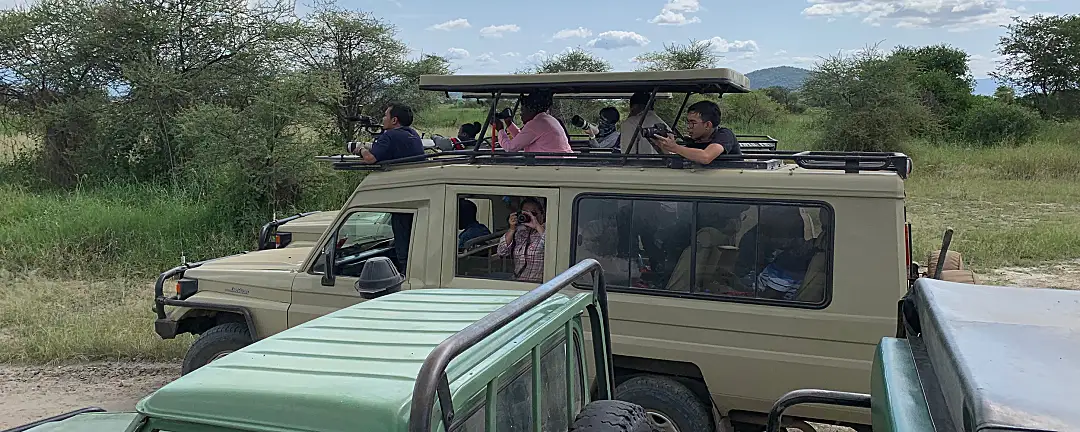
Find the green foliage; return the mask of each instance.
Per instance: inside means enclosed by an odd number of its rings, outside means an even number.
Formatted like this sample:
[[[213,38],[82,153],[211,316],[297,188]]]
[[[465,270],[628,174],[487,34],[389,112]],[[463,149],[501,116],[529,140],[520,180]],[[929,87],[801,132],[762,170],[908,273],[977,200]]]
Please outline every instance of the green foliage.
[[[548,73],[571,72],[606,72],[611,70],[611,66],[609,62],[586,51],[580,48],[576,48],[568,51],[541,59],[537,65],[524,71],[526,73]]]
[[[762,91],[753,91],[749,93],[725,95],[722,99],[723,103],[723,116],[722,123],[756,124],[765,125],[771,125],[777,123],[784,114],[785,108]]]
[[[1005,57],[999,69],[990,75],[1000,81],[1013,84],[1025,93],[1036,93],[1047,95],[1061,91],[1080,90],[1080,40],[1080,15],[1035,15],[1025,19],[1016,17],[1010,25],[1006,26],[1007,33],[1000,38],[998,53]],[[1053,116],[1054,112],[1043,112]]]
[[[965,112],[972,104],[972,89],[974,82],[968,66],[969,55],[962,50],[943,44],[921,47],[898,47],[891,56],[901,57],[914,65],[918,73],[911,77],[924,104],[942,124],[952,131],[956,128]]]
[[[1012,87],[1006,86],[998,86],[993,94],[994,98],[1001,102],[1009,104],[1014,103],[1016,99],[1016,95],[1015,91]]]
[[[1029,141],[1038,130],[1041,120],[1036,112],[1017,104],[1009,104],[993,98],[979,98],[972,108],[965,113],[959,127],[959,131],[962,137],[971,142],[984,146],[992,146],[1002,144],[1017,144]]]
[[[918,66],[903,56],[885,56],[871,47],[848,57],[838,55],[823,61],[805,83],[802,91],[811,102],[826,109],[820,120],[822,136],[817,144],[823,148],[852,151],[897,151],[910,138],[932,127],[931,112],[920,100],[919,91],[910,78],[918,73]]]
[[[801,101],[800,94],[785,87],[779,86],[771,86],[757,91],[762,92],[771,99],[781,105],[790,113],[799,114],[803,113],[807,110],[807,106]]]
[[[663,50],[644,53],[636,57],[636,61],[643,64],[638,70],[647,71],[676,70],[706,69],[715,67],[719,59],[712,42],[708,40],[704,41],[691,40],[687,45],[674,44],[665,44]]]

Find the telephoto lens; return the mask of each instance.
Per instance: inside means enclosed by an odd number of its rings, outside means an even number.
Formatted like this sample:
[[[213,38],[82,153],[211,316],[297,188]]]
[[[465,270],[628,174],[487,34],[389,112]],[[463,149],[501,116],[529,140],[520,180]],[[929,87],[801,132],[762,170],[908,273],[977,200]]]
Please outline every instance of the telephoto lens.
[[[495,114],[495,117],[500,120],[504,120],[509,119],[513,117],[513,115],[510,109],[511,108],[505,108],[504,110],[500,111]]]
[[[588,123],[579,115],[574,115],[571,119],[571,124],[579,128],[585,128]]]
[[[352,141],[346,143],[346,150],[351,154],[359,154],[360,150],[363,146],[363,143]]]

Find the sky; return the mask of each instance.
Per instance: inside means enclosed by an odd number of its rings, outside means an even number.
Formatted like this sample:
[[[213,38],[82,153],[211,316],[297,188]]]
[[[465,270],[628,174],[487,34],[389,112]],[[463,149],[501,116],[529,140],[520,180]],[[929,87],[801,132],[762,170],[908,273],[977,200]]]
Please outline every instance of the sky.
[[[745,73],[762,68],[784,65],[810,68],[823,57],[876,45],[886,51],[897,45],[916,46],[947,43],[969,52],[973,76],[983,78],[996,67],[996,44],[1015,15],[1080,13],[1080,0],[594,0],[586,1],[560,0],[523,1],[448,0],[338,0],[343,7],[365,11],[393,24],[416,56],[422,53],[447,56],[459,73],[509,73],[535,64],[537,59],[580,47],[607,60],[615,70],[633,70],[639,66],[633,59],[641,53],[663,49],[665,44],[710,40],[720,57],[719,65]]]

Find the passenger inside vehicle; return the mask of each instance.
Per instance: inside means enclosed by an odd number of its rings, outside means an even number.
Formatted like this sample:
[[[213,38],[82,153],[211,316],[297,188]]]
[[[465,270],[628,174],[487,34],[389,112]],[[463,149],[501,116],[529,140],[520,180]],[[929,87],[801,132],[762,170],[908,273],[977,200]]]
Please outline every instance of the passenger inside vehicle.
[[[500,240],[497,251],[498,256],[513,258],[514,269],[513,280],[532,282],[542,282],[543,274],[545,226],[546,218],[543,204],[539,200],[530,197],[523,200],[518,211],[511,215],[508,220],[510,228]]]
[[[459,250],[464,249],[467,242],[473,239],[491,234],[489,228],[477,220],[477,205],[468,199],[459,199],[458,216],[458,229],[462,231],[458,235],[458,246]]]

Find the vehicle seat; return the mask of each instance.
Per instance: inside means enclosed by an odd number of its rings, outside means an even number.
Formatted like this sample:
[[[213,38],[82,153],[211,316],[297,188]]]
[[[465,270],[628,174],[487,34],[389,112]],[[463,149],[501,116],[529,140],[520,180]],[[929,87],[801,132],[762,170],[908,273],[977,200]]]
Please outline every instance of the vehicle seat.
[[[823,229],[820,234],[814,241],[813,247],[815,252],[811,258],[802,281],[796,293],[795,301],[813,303],[820,303],[824,298],[824,293],[827,281],[828,269],[827,249],[829,245],[829,237],[831,233],[827,229]]]
[[[691,247],[696,246],[695,271],[699,281],[693,289],[699,291],[704,287],[709,287],[708,291],[712,292],[717,291],[718,279],[718,274],[733,273],[737,249],[733,244],[733,236],[725,234],[716,228],[707,227],[701,229],[697,232],[695,245],[686,247],[681,254],[674,268],[666,289],[674,291],[691,292],[690,269]],[[725,291],[731,288],[727,287],[718,291]]]

